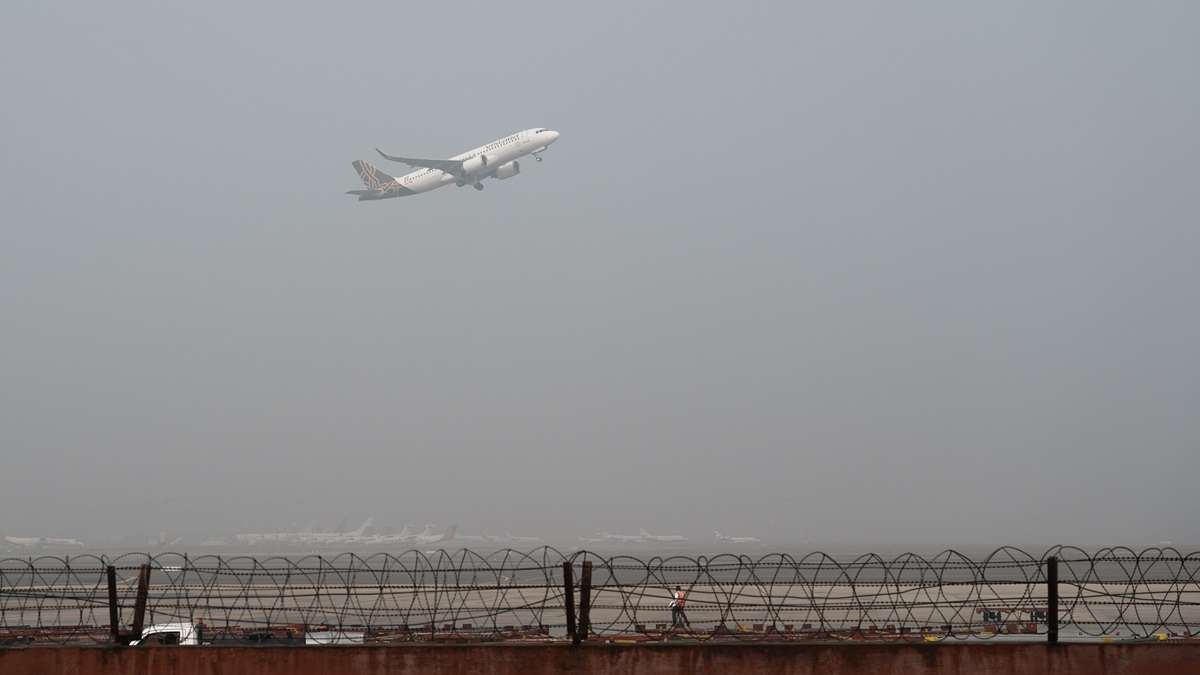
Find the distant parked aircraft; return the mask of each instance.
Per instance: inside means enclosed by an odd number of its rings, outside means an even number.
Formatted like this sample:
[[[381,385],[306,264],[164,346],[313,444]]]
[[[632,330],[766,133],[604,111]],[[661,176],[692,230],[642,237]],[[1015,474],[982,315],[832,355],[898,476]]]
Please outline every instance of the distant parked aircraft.
[[[678,543],[688,541],[687,537],[680,535],[653,535],[644,529],[640,529],[640,536],[646,541],[660,543]]]
[[[85,547],[85,543],[77,539],[71,538],[37,537],[17,537],[7,536],[3,538],[7,543],[18,546],[29,547]]]
[[[759,538],[751,536],[728,536],[724,535],[719,531],[714,530],[714,535],[717,540],[736,544],[761,543]]]
[[[581,541],[588,543],[614,543],[625,544],[644,543],[647,541],[640,535],[631,535],[613,534],[606,531],[602,531],[597,534],[598,539],[592,538],[581,538]]]
[[[357,195],[359,201],[384,199],[418,194],[451,184],[461,187],[470,184],[477,190],[483,190],[482,180],[489,177],[501,180],[517,175],[520,171],[519,158],[530,154],[538,161],[542,161],[540,156],[559,136],[559,132],[548,129],[537,128],[520,131],[447,159],[430,159],[394,156],[375,149],[385,159],[409,165],[418,170],[396,177],[386,174],[365,161],[357,160],[352,163],[367,189],[349,190],[347,194]]]
[[[457,526],[453,524],[440,534],[435,534],[433,530],[434,526],[428,523],[422,533],[413,536],[413,543],[421,545],[426,545],[440,543],[446,543],[455,539]]]
[[[496,544],[502,542],[504,538],[492,535],[484,534],[472,535],[474,534],[464,534],[455,532],[453,540],[466,543],[489,544]]]
[[[315,531],[305,532],[244,533],[235,535],[235,540],[244,544],[280,543],[289,544],[337,544],[360,543],[368,536],[373,523],[373,518],[368,517],[358,529],[348,532],[337,531],[329,532],[319,532]]]
[[[523,536],[517,536],[506,532],[504,540],[511,543],[528,544],[542,543],[544,541],[541,537]]]
[[[399,533],[395,533],[374,535],[368,538],[364,543],[380,545],[393,544],[401,544],[413,541],[416,535],[410,532],[408,526],[404,525]]]

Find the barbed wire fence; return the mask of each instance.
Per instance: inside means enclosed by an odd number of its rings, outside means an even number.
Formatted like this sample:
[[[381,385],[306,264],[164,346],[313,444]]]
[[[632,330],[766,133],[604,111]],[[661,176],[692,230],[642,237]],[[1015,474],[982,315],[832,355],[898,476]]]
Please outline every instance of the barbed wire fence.
[[[1056,546],[1037,556],[1006,546],[976,560],[949,549],[933,556],[868,554],[842,560],[825,553],[650,557],[560,551],[546,546],[531,551],[453,551],[260,557],[175,554],[14,558],[0,559],[0,646],[127,642],[145,627],[182,621],[202,626],[206,640],[288,644],[315,630],[355,631],[368,643],[484,641],[819,640],[1172,639],[1200,637],[1200,552],[1184,554],[1172,548],[1086,550]],[[686,594],[682,615],[675,621],[671,606],[676,586]]]

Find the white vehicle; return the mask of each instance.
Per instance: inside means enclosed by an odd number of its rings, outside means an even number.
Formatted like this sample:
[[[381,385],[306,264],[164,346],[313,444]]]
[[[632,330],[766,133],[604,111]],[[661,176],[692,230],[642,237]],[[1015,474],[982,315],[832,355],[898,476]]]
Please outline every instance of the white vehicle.
[[[396,177],[386,174],[365,161],[356,160],[352,164],[367,189],[347,190],[347,194],[357,195],[359,201],[376,200],[413,195],[453,184],[462,187],[469,184],[477,190],[483,190],[482,180],[486,178],[507,179],[520,173],[519,158],[530,154],[538,161],[542,161],[541,155],[559,136],[559,132],[543,128],[522,130],[447,159],[431,159],[394,156],[375,149],[383,158],[408,165],[418,170]]]
[[[719,531],[714,530],[714,535],[717,540],[737,544],[753,544],[762,543],[759,538],[751,536],[730,536],[724,535]]]
[[[197,645],[202,644],[200,627],[190,622],[155,624],[144,628],[139,638],[130,642],[130,646],[143,645]]]
[[[204,635],[203,626],[189,622],[172,622],[152,625],[144,628],[138,638],[130,642],[130,646],[161,646],[165,645],[178,646],[188,646],[209,645],[217,642],[231,644],[239,643],[262,644],[269,644],[273,642],[287,644],[293,642],[292,637],[272,638],[266,633],[242,639],[219,638],[215,639]],[[364,644],[366,634],[362,631],[349,631],[334,629],[305,631],[304,644],[315,645],[348,644]]]
[[[688,541],[687,537],[680,535],[653,535],[644,529],[640,529],[640,535],[645,541],[659,543],[679,543]]]

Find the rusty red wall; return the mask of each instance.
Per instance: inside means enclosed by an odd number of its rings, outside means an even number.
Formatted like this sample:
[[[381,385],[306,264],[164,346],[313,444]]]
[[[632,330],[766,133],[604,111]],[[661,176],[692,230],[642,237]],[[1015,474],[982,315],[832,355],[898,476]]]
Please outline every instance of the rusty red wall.
[[[1081,644],[1050,647],[1043,644],[939,645],[877,645],[873,644],[584,646],[540,645],[368,647],[357,646],[297,647],[18,648],[0,650],[0,673],[7,675],[66,673],[81,675],[447,675],[559,675],[566,673],[592,673],[600,675],[678,675],[686,674],[765,675],[1009,674],[1104,675],[1200,673],[1200,643],[1174,644]]]

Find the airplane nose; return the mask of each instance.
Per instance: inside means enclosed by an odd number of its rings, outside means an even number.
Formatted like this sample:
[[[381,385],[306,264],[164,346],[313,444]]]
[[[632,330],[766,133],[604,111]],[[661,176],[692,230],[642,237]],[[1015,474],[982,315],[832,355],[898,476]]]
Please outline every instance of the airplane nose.
[[[551,130],[547,130],[548,137],[547,144],[552,143],[558,139],[560,135],[559,132]]]

